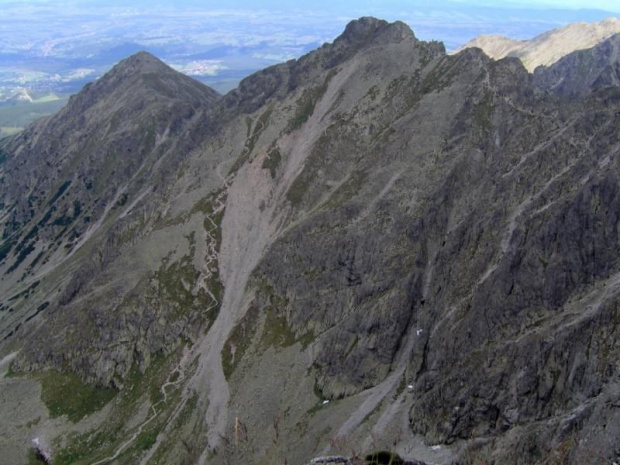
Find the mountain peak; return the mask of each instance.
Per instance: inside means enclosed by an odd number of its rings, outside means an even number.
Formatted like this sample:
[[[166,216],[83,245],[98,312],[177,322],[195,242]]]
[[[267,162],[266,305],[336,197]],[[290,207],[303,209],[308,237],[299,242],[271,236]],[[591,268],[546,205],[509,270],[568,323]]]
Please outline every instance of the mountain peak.
[[[158,63],[163,64],[162,61],[152,54],[146,51],[142,50],[120,61],[122,62],[131,63]]]
[[[398,21],[392,23],[372,17],[362,17],[348,23],[343,33],[336,39],[335,43],[340,42],[345,42],[353,44],[374,43],[388,43],[401,42],[407,39],[415,39],[414,33],[405,23]]]
[[[98,80],[85,86],[81,92],[71,97],[67,108],[72,108],[79,113],[96,104],[101,105],[104,99],[110,99],[110,106],[115,107],[122,102],[126,107],[132,103],[139,107],[143,107],[145,101],[155,98],[166,98],[170,100],[182,100],[199,104],[209,104],[219,98],[219,94],[207,86],[175,70],[153,55],[145,51],[141,51],[119,62],[107,73]]]
[[[365,39],[375,34],[379,30],[383,29],[389,24],[387,21],[371,17],[362,17],[358,19],[350,21],[346,26],[344,31],[341,35],[342,38],[351,41],[357,41]]]
[[[145,51],[140,51],[117,63],[111,71],[111,73],[120,73],[128,75],[151,73],[167,73],[175,71],[165,63],[150,53]]]

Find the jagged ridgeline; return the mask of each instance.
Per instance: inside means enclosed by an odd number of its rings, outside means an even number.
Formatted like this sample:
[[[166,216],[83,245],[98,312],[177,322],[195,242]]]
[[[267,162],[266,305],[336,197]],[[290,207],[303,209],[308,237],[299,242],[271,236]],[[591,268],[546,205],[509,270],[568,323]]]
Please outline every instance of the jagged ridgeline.
[[[420,41],[405,24],[364,18],[350,23],[340,37],[303,57],[255,73],[224,97],[143,52],[130,57],[76,95],[58,115],[37,121],[21,134],[0,141],[0,341],[0,433],[0,449],[5,463],[102,464],[305,464],[318,455],[369,463],[611,463],[620,460],[619,312],[620,242],[618,36],[530,74],[516,57],[494,61],[477,48],[447,56],[441,43]]]

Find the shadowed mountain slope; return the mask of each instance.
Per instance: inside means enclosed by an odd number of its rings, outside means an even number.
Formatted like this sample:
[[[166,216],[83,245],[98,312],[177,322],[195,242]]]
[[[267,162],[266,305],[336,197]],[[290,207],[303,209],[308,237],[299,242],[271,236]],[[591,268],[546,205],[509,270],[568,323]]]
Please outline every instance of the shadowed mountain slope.
[[[561,59],[557,64],[550,69],[542,67],[536,70],[534,78],[537,85],[563,97],[583,97],[597,90],[617,87],[620,83],[620,62],[619,57],[620,35],[615,35],[592,49],[579,51]]]

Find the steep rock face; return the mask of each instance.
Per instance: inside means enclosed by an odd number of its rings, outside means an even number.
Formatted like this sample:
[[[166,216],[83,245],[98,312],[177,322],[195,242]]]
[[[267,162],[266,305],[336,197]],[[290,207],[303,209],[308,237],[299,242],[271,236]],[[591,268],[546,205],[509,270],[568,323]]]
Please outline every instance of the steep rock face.
[[[93,215],[99,226],[41,266],[25,259],[19,279],[9,269],[17,259],[12,251],[4,260],[3,350],[21,349],[12,366],[15,371],[70,370],[92,384],[113,385],[122,391],[74,443],[69,435],[59,453],[82,450],[78,463],[307,463],[311,457],[393,447],[405,459],[439,463],[482,461],[504,463],[580,462],[596,451],[601,464],[616,459],[620,417],[614,412],[619,398],[617,308],[620,266],[617,121],[620,92],[615,80],[573,79],[573,62],[615,66],[607,45],[573,55],[531,76],[516,57],[494,61],[476,48],[447,57],[442,44],[420,42],[404,24],[365,18],[350,23],[338,39],[303,57],[259,72],[222,98],[143,54],[132,57],[74,99],[65,112],[6,142],[4,173],[16,178],[3,190],[6,237],[40,248],[57,225],[43,220],[48,205],[69,205],[89,197],[71,184],[46,203],[21,206],[18,193],[63,181],[62,171],[103,173],[103,213]],[[104,170],[107,158],[95,149],[84,159],[44,151],[80,136],[73,126],[85,113],[84,134],[95,133],[108,144],[129,144],[132,154],[113,175]],[[144,143],[142,132],[108,132],[109,114],[127,118],[126,125],[155,121],[155,144]],[[28,183],[18,161],[25,150],[40,158]],[[557,79],[574,82],[579,92],[559,91]],[[104,105],[109,95],[123,99],[111,114]],[[38,131],[67,127],[41,139]],[[40,225],[33,235],[25,225]]]
[[[289,190],[288,200],[299,205],[300,210],[313,212],[304,218],[271,249],[259,268],[259,281],[264,277],[275,286],[275,293],[289,300],[291,319],[300,332],[322,335],[317,363],[325,368],[320,385],[330,397],[353,393],[376,384],[386,376],[407,331],[413,309],[421,299],[424,285],[419,268],[427,253],[424,247],[407,240],[412,222],[417,218],[428,218],[417,210],[424,201],[419,195],[434,197],[434,192],[426,194],[436,181],[424,168],[431,168],[455,124],[461,124],[455,117],[480,96],[474,84],[484,77],[483,63],[491,63],[479,52],[470,52],[453,59],[433,60],[408,69],[411,74],[398,76],[391,81],[388,88],[375,90],[383,98],[368,96],[348,111],[339,113],[312,151],[303,170]],[[435,75],[456,67],[465,70],[450,95],[439,96],[437,90],[450,83],[435,82]],[[283,270],[278,264],[292,259],[298,266]],[[376,106],[390,111],[371,111]],[[316,243],[329,245],[317,250]],[[373,113],[373,118],[364,118],[365,113]]]
[[[538,95],[526,72],[516,60],[493,63],[473,50],[435,63],[437,75],[451,77],[429,89],[409,81],[395,92],[397,103],[414,94],[414,105],[403,117],[397,110],[389,114],[391,134],[380,142],[379,151],[361,127],[350,124],[318,148],[316,169],[308,162],[296,182],[305,190],[300,202],[303,209],[314,212],[275,243],[259,266],[257,281],[265,279],[272,297],[261,304],[284,313],[298,335],[316,335],[313,351],[318,386],[324,396],[334,399],[368,389],[375,392],[397,375],[413,385],[410,417],[411,427],[434,442],[452,442],[459,438],[496,435],[520,426],[545,421],[564,432],[554,437],[540,435],[549,442],[566,440],[573,408],[585,417],[583,402],[608,402],[602,391],[618,377],[605,363],[618,350],[612,339],[617,289],[599,290],[615,282],[618,270],[617,199],[615,112],[608,100],[589,99],[589,112],[575,112]],[[341,164],[357,167],[341,186],[346,195],[326,199],[325,186]],[[544,443],[522,438],[519,447],[531,447],[530,461],[544,460]],[[503,462],[516,460],[513,449],[496,452]],[[441,94],[449,95],[449,107],[441,104]],[[399,104],[392,101],[386,107],[397,109]],[[358,115],[342,115],[351,122]]]

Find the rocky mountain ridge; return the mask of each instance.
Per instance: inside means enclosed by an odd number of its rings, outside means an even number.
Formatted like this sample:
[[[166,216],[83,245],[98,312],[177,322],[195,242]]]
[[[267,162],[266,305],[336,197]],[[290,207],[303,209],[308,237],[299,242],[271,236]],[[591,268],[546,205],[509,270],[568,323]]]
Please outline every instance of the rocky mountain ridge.
[[[479,35],[458,49],[456,53],[464,49],[474,47],[481,48],[489,56],[495,59],[499,59],[507,57],[516,57],[520,59],[528,70],[532,73],[539,66],[549,66],[555,63],[563,57],[575,51],[588,49],[596,46],[601,42],[620,32],[620,20],[612,17],[598,23],[574,23],[542,34],[530,40],[516,40],[500,35]]]
[[[2,354],[12,354],[4,406],[26,399],[33,405],[7,426],[3,448],[24,464],[31,435],[50,446],[55,463],[305,463],[318,455],[359,455],[376,449],[392,449],[408,460],[432,463],[606,463],[617,459],[618,395],[617,299],[619,291],[617,85],[614,39],[530,74],[516,57],[495,61],[476,48],[447,56],[441,43],[419,41],[405,24],[365,18],[350,23],[339,38],[300,59],[262,70],[224,97],[171,70],[149,54],[134,55],[74,98],[64,111],[1,143],[3,241],[0,246]],[[68,387],[91,401],[69,406],[54,394]],[[572,63],[596,63],[596,73],[585,76]]]

